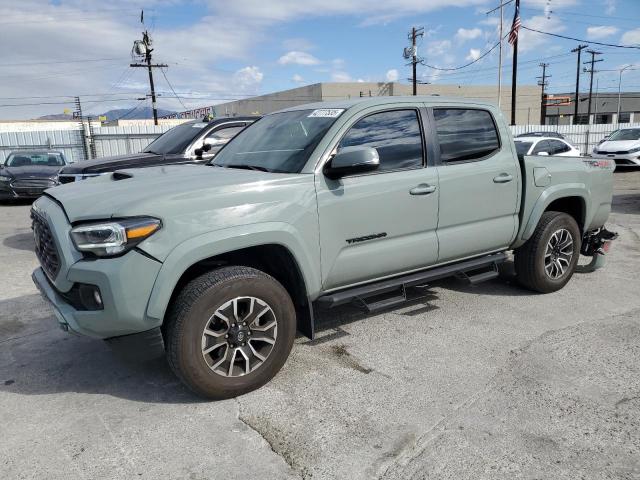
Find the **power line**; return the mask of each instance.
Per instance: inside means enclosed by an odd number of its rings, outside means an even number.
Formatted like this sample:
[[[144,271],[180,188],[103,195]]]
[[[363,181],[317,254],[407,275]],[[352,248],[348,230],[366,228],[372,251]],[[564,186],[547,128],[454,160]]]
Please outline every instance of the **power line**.
[[[423,65],[427,67],[435,70],[444,71],[453,71],[460,70],[476,63],[485,57],[501,44],[498,42],[488,50],[481,55],[476,59],[468,63],[458,67],[446,68],[438,67],[423,63]]]
[[[160,70],[166,82],[170,88],[173,93],[175,97],[180,103],[185,110],[188,110],[188,107],[183,103],[181,98],[177,95],[172,85],[169,81],[166,75],[165,70],[161,68]]]
[[[640,50],[640,46],[623,45],[606,43],[586,40],[562,35],[543,31],[535,29],[522,25],[521,28],[533,32],[570,40],[598,45],[612,47],[617,48],[636,49]]]
[[[123,58],[104,58],[100,59],[87,59],[73,60],[61,61],[39,62],[13,63],[8,63],[0,64],[0,67],[7,67],[18,66],[16,67],[25,66],[38,66],[52,64],[65,64],[76,63],[97,62],[123,60]]]

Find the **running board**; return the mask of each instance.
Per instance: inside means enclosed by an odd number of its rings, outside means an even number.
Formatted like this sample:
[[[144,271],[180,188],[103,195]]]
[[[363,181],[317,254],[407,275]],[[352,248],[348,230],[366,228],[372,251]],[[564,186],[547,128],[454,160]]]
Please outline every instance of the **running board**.
[[[331,308],[349,303],[355,300],[369,311],[379,310],[400,304],[406,300],[406,288],[413,286],[424,285],[425,282],[437,280],[453,276],[461,276],[473,284],[494,278],[498,276],[498,264],[503,263],[507,257],[506,253],[502,252],[482,257],[434,268],[373,283],[343,290],[321,296],[316,301],[319,306],[326,308]],[[366,303],[367,298],[391,292],[399,288],[403,289],[401,295],[372,303]],[[473,274],[476,270],[491,268],[491,270]]]

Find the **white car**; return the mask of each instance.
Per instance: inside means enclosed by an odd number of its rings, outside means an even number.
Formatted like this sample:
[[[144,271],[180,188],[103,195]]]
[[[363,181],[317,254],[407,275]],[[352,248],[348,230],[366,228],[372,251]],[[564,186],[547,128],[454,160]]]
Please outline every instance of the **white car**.
[[[532,137],[518,137],[514,138],[515,143],[518,156],[521,157],[527,155],[569,156],[574,157],[582,156],[580,150],[563,139],[548,137],[530,136]]]
[[[609,158],[614,159],[617,167],[635,167],[640,166],[640,128],[623,128],[616,131],[596,146],[593,151],[592,157],[597,158]]]

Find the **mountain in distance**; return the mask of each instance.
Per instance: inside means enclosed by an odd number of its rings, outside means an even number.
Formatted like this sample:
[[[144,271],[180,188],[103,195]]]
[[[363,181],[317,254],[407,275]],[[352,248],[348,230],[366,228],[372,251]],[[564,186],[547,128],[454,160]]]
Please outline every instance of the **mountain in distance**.
[[[98,116],[102,115],[106,116],[108,121],[116,120],[120,118],[125,119],[153,119],[153,112],[151,107],[142,107],[131,111],[131,109],[113,109],[101,114],[89,115],[93,118],[97,120]],[[38,117],[39,120],[73,120],[72,115],[62,114],[51,114]],[[158,118],[175,113],[174,111],[159,108],[158,111]]]

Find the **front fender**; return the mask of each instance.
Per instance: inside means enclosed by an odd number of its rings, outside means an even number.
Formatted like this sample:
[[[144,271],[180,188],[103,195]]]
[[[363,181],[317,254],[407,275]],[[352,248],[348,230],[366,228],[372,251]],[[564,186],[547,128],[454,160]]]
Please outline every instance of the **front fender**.
[[[206,233],[185,241],[173,249],[163,263],[154,285],[147,308],[147,316],[159,320],[163,319],[174,289],[179,280],[189,267],[201,261],[214,256],[246,248],[269,244],[281,245],[289,250],[297,262],[306,285],[308,295],[313,297],[320,291],[319,248],[317,238],[305,240],[304,235],[291,225],[283,222],[266,222],[227,228]]]
[[[518,238],[519,240],[515,247],[522,245],[527,240],[532,236],[539,221],[542,215],[550,204],[556,200],[569,197],[579,197],[583,203],[583,209],[586,218],[582,219],[583,224],[579,226],[583,229],[585,225],[589,225],[591,221],[590,215],[594,214],[586,208],[588,204],[587,200],[590,196],[590,192],[587,186],[583,183],[572,183],[568,184],[564,184],[554,185],[545,189],[535,202],[528,216],[523,216],[523,225],[524,225]]]

